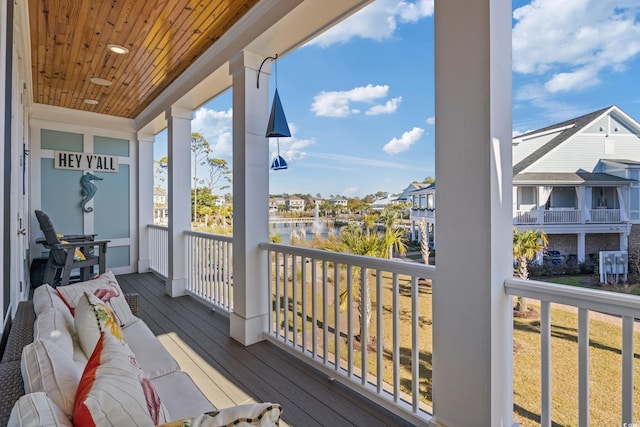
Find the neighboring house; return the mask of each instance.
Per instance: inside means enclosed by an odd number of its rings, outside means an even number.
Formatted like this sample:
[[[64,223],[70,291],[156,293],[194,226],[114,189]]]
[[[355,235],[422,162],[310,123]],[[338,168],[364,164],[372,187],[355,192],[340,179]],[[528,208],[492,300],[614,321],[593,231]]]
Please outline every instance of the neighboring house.
[[[397,203],[397,199],[396,197],[391,195],[387,195],[386,197],[376,199],[371,205],[371,209],[374,211],[380,211],[382,210],[389,205]]]
[[[398,202],[399,201],[411,201],[412,194],[414,191],[422,189],[427,187],[431,184],[413,182],[407,186],[397,197]]]
[[[300,198],[294,197],[286,200],[285,203],[286,209],[289,211],[303,211],[305,207],[305,201]]]
[[[168,220],[168,203],[166,191],[162,188],[158,187],[155,187],[153,196],[154,206],[154,224],[165,224]]]
[[[286,204],[286,203],[284,198],[270,198],[269,201],[269,213],[271,214],[276,213],[280,210],[284,209]]]
[[[334,206],[338,206],[347,207],[348,203],[348,200],[343,198],[334,198],[329,200],[329,204]]]
[[[421,241],[419,224],[422,220],[426,220],[427,230],[427,237],[429,241],[429,245],[435,249],[435,183],[429,184],[416,184],[420,187],[418,187],[408,193],[407,197],[411,204],[411,239]]]
[[[574,258],[581,262],[601,251],[624,251],[628,249],[630,234],[637,243],[640,230],[640,215],[638,178],[640,170],[640,125],[617,107],[613,106],[589,114],[513,138],[513,200],[514,224],[520,229],[540,229],[545,231],[549,239],[548,249],[565,261]]]
[[[571,259],[583,261],[604,251],[627,251],[630,245],[640,245],[640,125],[615,105],[585,115],[515,137],[513,143],[513,223],[520,229],[543,229],[549,238],[548,252],[564,262]],[[425,218],[430,229],[429,238],[435,240],[435,184],[408,192],[412,202],[411,222],[412,226],[412,239],[419,240],[418,222]]]

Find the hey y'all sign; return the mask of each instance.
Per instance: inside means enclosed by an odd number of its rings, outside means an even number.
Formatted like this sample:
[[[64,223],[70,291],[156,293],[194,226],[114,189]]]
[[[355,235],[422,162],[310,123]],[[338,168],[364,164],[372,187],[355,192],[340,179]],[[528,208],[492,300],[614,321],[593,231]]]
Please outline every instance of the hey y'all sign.
[[[72,152],[54,151],[54,168],[58,169],[79,170],[90,170],[100,172],[110,172],[117,173],[119,168],[118,157],[114,156],[100,154]]]

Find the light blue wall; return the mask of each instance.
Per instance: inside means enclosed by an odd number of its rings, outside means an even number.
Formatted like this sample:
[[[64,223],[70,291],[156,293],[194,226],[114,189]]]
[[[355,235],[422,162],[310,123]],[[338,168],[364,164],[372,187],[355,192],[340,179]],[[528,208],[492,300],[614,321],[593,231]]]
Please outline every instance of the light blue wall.
[[[99,154],[111,155],[116,156],[129,157],[129,140],[120,139],[98,136],[94,136],[94,153]]]
[[[63,151],[69,151],[82,152],[84,147],[83,142],[83,135],[81,134],[43,129],[41,131],[41,149],[49,149]]]
[[[106,268],[107,270],[118,267],[126,267],[130,265],[130,246],[112,246],[108,245],[107,251],[106,264]]]
[[[130,239],[130,215],[131,197],[130,190],[131,170],[128,164],[120,164],[118,173],[94,172],[102,181],[93,181],[98,188],[93,200],[94,212],[85,214],[81,211],[80,204],[82,200],[80,181],[84,171],[55,169],[53,158],[42,158],[40,162],[41,170],[41,209],[51,217],[57,232],[65,234],[83,234],[90,232],[97,234],[97,239]],[[83,134],[41,129],[41,148],[51,150],[85,152]],[[130,140],[98,136],[93,136],[93,153],[124,157],[130,157]],[[126,267],[130,265],[131,247],[120,243],[117,247],[109,244],[106,258],[107,268]],[[93,230],[83,230],[84,215],[93,215]]]
[[[57,233],[68,234],[83,234],[83,219],[80,204],[82,197],[80,193],[80,179],[82,176],[82,171],[54,169],[54,163],[53,159],[46,159],[41,159],[41,210],[49,215]]]
[[[95,175],[104,180],[94,182],[98,188],[98,190],[94,198],[94,223],[95,231],[100,239],[126,238],[130,237],[130,194],[129,190],[130,172],[130,166],[125,164],[120,164],[118,173],[103,173],[96,172]]]

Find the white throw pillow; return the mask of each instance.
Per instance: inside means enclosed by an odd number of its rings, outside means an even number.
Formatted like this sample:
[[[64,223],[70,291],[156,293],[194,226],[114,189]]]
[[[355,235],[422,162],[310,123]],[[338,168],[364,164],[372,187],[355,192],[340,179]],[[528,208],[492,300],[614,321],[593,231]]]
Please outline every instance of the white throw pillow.
[[[68,416],[72,415],[76,391],[81,377],[81,372],[71,358],[55,344],[49,341],[39,339],[24,347],[21,360],[21,369],[25,391],[26,393],[39,392],[45,392],[52,401]]]
[[[112,272],[108,271],[97,277],[88,281],[57,287],[56,290],[73,313],[80,298],[87,291],[92,293],[109,305],[119,322],[119,326],[124,326],[138,319],[132,312],[116,279]]]
[[[10,427],[33,427],[37,426],[58,427],[73,427],[69,417],[43,392],[37,392],[21,396],[19,400],[13,406],[7,426]]]
[[[67,306],[56,290],[47,284],[45,284],[38,287],[34,290],[33,297],[34,310],[36,315],[37,316],[51,308],[55,308],[61,311],[65,315],[65,319],[71,324],[73,324],[73,318]]]

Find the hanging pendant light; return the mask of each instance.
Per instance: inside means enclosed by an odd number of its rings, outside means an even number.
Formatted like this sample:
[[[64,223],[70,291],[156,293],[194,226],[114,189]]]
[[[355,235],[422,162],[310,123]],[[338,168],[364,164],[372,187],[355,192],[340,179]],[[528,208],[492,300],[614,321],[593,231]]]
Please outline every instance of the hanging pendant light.
[[[289,168],[286,162],[280,155],[279,148],[279,137],[291,137],[291,133],[283,110],[278,91],[277,66],[277,61],[275,67],[275,91],[270,114],[265,135],[268,139],[273,137],[277,138],[277,157],[271,162],[271,170],[281,170]],[[277,53],[274,57],[268,57],[264,59],[258,70],[258,79],[257,86],[259,89],[259,79],[260,71],[265,62],[270,59],[276,61],[278,57]]]

